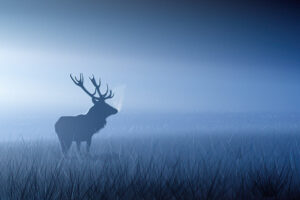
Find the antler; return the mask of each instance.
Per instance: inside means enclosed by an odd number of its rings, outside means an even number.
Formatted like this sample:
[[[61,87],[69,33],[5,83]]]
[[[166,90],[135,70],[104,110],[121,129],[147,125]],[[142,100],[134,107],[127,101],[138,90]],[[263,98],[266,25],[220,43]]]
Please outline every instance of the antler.
[[[100,89],[101,83],[101,79],[99,79],[99,83],[98,85],[95,79],[93,74],[92,78],[90,78],[91,81],[95,88],[95,92],[96,90],[98,94],[101,99],[104,100],[109,99],[114,97],[114,94],[113,94],[111,89],[110,91],[107,84],[107,89],[105,93],[103,94],[101,94]],[[108,92],[109,90],[109,94],[107,97]]]
[[[96,101],[109,99],[114,97],[114,95],[111,90],[108,89],[108,85],[107,84],[107,89],[105,93],[103,94],[101,94],[100,89],[101,83],[101,79],[99,79],[99,83],[98,85],[95,79],[93,74],[92,78],[89,78],[94,86],[95,88],[95,89],[94,93],[90,93],[84,86],[83,84],[84,80],[83,74],[81,72],[80,76],[79,81],[75,75],[74,79],[71,73],[70,76],[70,77],[74,83],[78,86],[93,99],[93,101],[97,100]],[[95,97],[96,93],[98,93],[99,97]],[[109,90],[109,95],[107,95],[108,93]]]
[[[95,96],[96,92],[96,88],[94,92],[95,93],[90,93],[84,86],[83,84],[84,80],[82,72],[80,75],[80,79],[78,80],[76,76],[75,77],[74,79],[71,73],[70,76],[70,77],[75,84],[81,88],[82,88],[84,92],[88,94],[89,96],[93,98],[98,98],[96,97]]]

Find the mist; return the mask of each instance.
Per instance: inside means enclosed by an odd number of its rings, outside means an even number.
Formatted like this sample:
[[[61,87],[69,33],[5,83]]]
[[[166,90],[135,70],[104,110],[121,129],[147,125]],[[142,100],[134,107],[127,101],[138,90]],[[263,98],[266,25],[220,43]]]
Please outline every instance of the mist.
[[[29,4],[12,2],[1,5],[1,16],[0,25],[3,29],[0,34],[0,65],[1,69],[0,86],[0,100],[1,118],[21,116],[29,116],[47,120],[48,116],[72,115],[86,112],[92,104],[89,98],[75,87],[69,78],[69,74],[78,75],[83,72],[86,77],[93,75],[102,78],[102,82],[109,85],[115,92],[116,97],[110,103],[119,108],[123,115],[138,114],[151,114],[157,117],[162,114],[176,116],[188,114],[219,113],[299,113],[299,68],[299,27],[298,14],[292,4],[273,3],[271,6],[264,2],[249,2],[245,4],[234,3],[226,5],[219,2],[200,2],[195,4],[179,2],[129,2],[125,5],[105,1],[96,3],[71,2],[43,2],[33,1]],[[91,88],[91,84],[85,83]]]
[[[295,1],[248,0],[244,1],[168,1],[67,1],[13,1],[0,2],[0,172],[0,198],[7,199],[271,199],[299,199],[299,170],[300,92],[300,4]]]
[[[223,112],[299,111],[297,104],[299,96],[296,92],[299,88],[298,70],[299,36],[298,15],[290,4],[283,4],[285,9],[280,9],[275,2],[269,9],[267,5],[254,3],[225,5],[204,2],[195,4],[174,2],[156,3],[146,3],[128,2],[125,7],[115,3],[102,2],[96,3],[69,2],[57,3],[32,1],[31,7],[24,3],[17,4],[12,1],[1,6],[1,17],[0,24],[3,29],[1,33],[0,61],[1,71],[1,109],[10,111],[29,108],[32,112],[38,107],[46,112],[51,111],[57,106],[57,112],[63,108],[78,109],[79,104],[88,106],[88,101],[81,92],[75,89],[67,76],[71,73],[76,74],[83,73],[87,76],[94,74],[113,87],[127,87],[124,102],[124,111],[163,112],[200,112],[204,111]],[[254,13],[255,8],[260,8]]]

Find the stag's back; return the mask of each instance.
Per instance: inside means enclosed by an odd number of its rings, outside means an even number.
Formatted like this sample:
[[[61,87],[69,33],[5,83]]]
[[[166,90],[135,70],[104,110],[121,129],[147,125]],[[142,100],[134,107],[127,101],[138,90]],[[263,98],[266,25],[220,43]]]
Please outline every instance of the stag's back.
[[[79,138],[85,139],[86,135],[87,137],[91,131],[89,131],[89,123],[85,116],[84,115],[80,115],[78,116],[72,116],[62,117],[56,122],[55,126],[55,130],[58,136],[66,138],[70,138],[74,139]]]

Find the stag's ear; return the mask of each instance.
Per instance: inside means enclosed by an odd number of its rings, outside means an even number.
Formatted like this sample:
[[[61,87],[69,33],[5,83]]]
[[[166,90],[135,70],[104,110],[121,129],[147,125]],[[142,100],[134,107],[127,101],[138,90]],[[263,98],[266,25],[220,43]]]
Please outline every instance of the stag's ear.
[[[103,101],[103,100],[96,98],[92,98],[93,105],[94,104],[98,104],[98,103]]]
[[[92,98],[93,105],[94,103],[95,105],[98,101],[94,98]]]

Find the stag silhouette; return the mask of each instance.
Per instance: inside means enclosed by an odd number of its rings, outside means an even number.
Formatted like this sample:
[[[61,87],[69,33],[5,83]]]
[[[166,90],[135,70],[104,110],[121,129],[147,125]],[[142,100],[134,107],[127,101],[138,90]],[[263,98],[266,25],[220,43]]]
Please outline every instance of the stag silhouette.
[[[117,114],[117,110],[104,101],[113,97],[112,91],[108,89],[108,85],[105,93],[103,95],[100,91],[101,81],[99,78],[99,83],[97,83],[93,75],[90,79],[95,89],[94,93],[90,93],[84,86],[84,78],[82,74],[80,74],[80,78],[74,77],[70,74],[70,77],[74,83],[78,86],[87,94],[92,98],[93,105],[86,114],[75,116],[63,116],[56,122],[55,126],[55,130],[58,136],[62,150],[63,154],[66,155],[73,141],[76,142],[78,152],[80,153],[81,142],[86,142],[86,150],[89,154],[92,138],[92,136],[106,126],[106,118],[112,115]],[[96,96],[98,93],[98,97]]]

